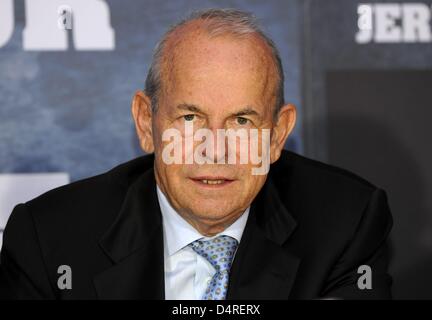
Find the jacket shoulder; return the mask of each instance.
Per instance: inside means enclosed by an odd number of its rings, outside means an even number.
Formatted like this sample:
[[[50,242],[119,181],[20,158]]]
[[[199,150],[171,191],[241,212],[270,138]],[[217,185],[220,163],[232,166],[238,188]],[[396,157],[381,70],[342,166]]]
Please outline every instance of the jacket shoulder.
[[[373,191],[377,187],[371,183],[371,182],[348,170],[338,167],[305,157],[293,152],[285,150],[278,161],[272,166],[273,176],[277,179],[287,180],[289,179],[298,184],[307,184],[309,188],[318,187],[332,188],[347,187],[350,189],[365,190]]]
[[[149,155],[140,157],[119,165],[105,173],[74,182],[51,190],[25,203],[27,210],[33,218],[37,226],[52,230],[51,226],[55,226],[59,230],[73,229],[78,230],[88,228],[93,228],[102,230],[110,224],[117,214],[121,206],[130,185],[149,168],[153,167],[153,161],[152,156]]]
[[[315,227],[321,228],[326,225],[353,226],[358,224],[374,193],[379,189],[367,180],[347,170],[310,159],[289,151],[284,151],[280,159],[271,166],[270,175],[276,186],[280,197],[283,202],[297,220],[315,224],[323,223]]]
[[[52,202],[58,202],[61,198],[80,197],[87,198],[92,197],[114,188],[115,189],[127,187],[133,183],[144,171],[152,166],[151,156],[148,155],[137,158],[121,164],[104,173],[76,181],[60,187],[51,190],[27,202],[26,205],[31,206],[46,205]]]

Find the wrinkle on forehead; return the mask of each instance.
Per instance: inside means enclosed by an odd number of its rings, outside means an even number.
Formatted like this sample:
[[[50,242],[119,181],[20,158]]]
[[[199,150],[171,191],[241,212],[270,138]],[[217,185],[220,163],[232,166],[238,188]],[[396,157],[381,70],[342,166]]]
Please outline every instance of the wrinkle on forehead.
[[[196,62],[199,60],[204,68],[237,68],[241,67],[245,72],[249,72],[257,85],[262,86],[263,101],[267,101],[270,106],[274,105],[276,97],[276,88],[278,81],[278,75],[276,65],[269,47],[261,37],[257,34],[240,35],[222,34],[215,36],[210,36],[199,21],[192,21],[178,28],[171,33],[167,40],[161,65],[162,81],[162,95],[166,94],[168,91],[175,90],[176,78],[188,71],[188,68],[197,68]],[[237,46],[233,46],[234,50],[227,52],[226,42],[234,41]]]

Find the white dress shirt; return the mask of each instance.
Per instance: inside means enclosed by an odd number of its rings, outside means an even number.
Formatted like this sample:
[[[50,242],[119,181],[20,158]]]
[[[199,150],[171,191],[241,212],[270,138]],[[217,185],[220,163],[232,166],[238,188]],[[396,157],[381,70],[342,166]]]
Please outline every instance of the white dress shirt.
[[[241,238],[248,218],[250,208],[247,208],[243,214],[232,224],[222,232],[210,238],[206,237],[201,234],[177,213],[157,185],[157,194],[161,210],[163,222],[165,285],[165,300],[200,300],[202,297],[209,283],[216,271],[212,265],[187,245],[200,238],[209,239],[222,235],[232,236],[240,243]]]

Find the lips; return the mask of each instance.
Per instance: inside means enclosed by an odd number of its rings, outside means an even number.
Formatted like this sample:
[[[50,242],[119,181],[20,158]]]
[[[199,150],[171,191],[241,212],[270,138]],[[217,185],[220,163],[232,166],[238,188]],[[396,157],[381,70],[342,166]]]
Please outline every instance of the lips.
[[[218,176],[201,176],[197,177],[191,178],[194,182],[200,185],[205,186],[214,187],[218,187],[225,186],[233,182],[234,180],[226,177]]]
[[[208,184],[221,184],[225,182],[226,181],[222,179],[218,180],[208,180],[204,179],[199,181],[203,182],[201,183]]]

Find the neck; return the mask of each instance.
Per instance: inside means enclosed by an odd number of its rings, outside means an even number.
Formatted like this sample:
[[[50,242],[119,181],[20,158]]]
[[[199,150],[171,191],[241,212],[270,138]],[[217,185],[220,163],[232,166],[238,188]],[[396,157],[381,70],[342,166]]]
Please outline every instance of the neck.
[[[186,214],[182,213],[182,209],[177,211],[181,217],[185,220],[201,234],[207,237],[211,237],[217,234],[222,232],[226,229],[232,224],[242,215],[243,211],[235,214],[231,216],[224,217],[221,219],[214,220],[212,219],[204,219],[200,218],[193,214]]]

